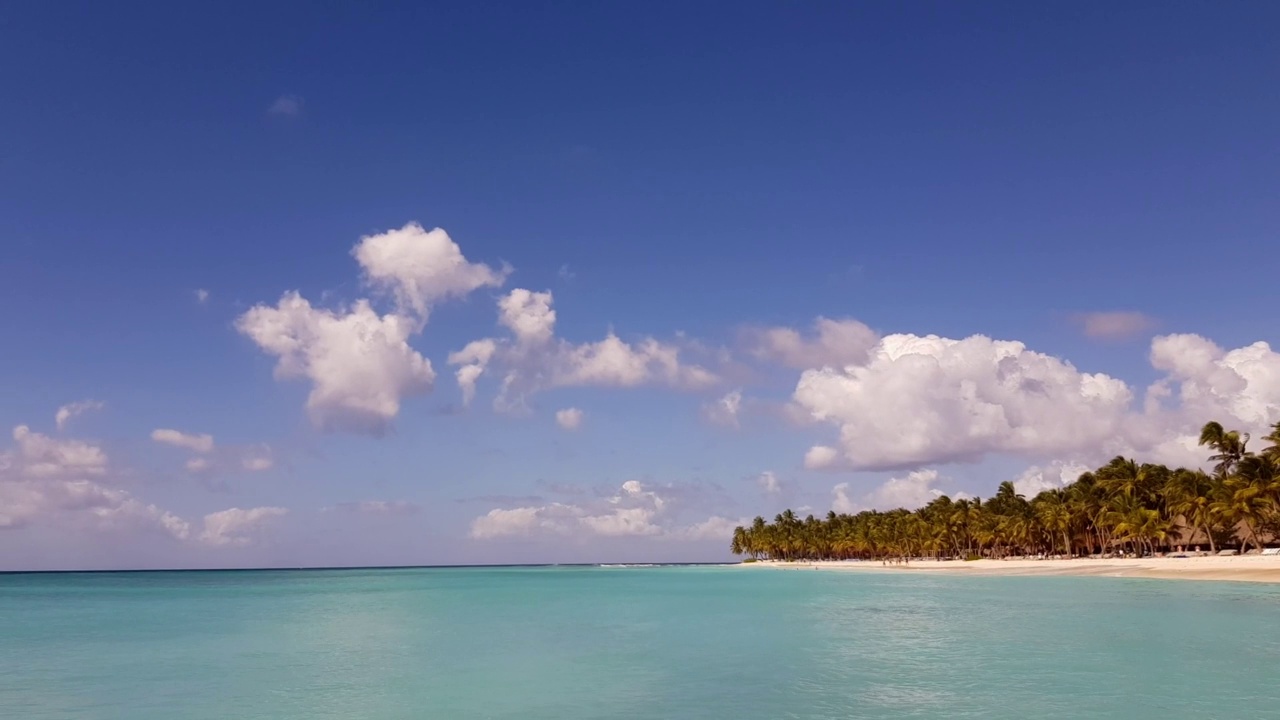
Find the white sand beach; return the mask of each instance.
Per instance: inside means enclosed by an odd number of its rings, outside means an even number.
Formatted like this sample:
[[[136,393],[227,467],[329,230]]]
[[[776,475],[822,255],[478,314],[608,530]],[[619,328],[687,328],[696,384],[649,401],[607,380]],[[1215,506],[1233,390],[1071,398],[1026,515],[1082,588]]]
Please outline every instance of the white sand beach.
[[[789,562],[761,561],[743,566],[781,569],[814,569],[856,572],[926,572],[978,576],[1047,576],[1060,575],[1149,578],[1179,580],[1234,581],[1280,583],[1280,555],[1247,555],[1238,556],[1164,557],[1133,559],[1022,559],[959,561],[918,560],[905,564],[882,565],[880,561],[809,561]]]

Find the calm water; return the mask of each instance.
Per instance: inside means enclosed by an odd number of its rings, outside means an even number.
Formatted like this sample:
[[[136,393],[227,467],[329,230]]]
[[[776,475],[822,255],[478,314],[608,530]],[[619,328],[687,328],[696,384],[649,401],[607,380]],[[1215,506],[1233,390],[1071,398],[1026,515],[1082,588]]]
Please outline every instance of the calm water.
[[[824,718],[1276,718],[1280,712],[1280,586],[1089,578],[952,578],[724,568],[554,568],[40,575],[0,576],[0,716],[26,719],[359,718],[735,719]]]

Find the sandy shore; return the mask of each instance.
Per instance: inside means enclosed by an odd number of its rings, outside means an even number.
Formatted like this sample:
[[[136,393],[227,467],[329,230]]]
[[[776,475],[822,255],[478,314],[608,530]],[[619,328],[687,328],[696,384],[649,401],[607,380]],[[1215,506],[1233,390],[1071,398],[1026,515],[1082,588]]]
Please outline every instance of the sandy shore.
[[[1035,560],[914,561],[906,565],[883,565],[879,562],[846,561],[792,562],[787,563],[764,561],[743,566],[785,569],[816,569],[857,572],[926,572],[974,576],[1049,576],[1058,575],[1148,578],[1182,580],[1266,582],[1280,584],[1280,556],[1236,556],[1228,557],[1210,556],[1182,558]]]

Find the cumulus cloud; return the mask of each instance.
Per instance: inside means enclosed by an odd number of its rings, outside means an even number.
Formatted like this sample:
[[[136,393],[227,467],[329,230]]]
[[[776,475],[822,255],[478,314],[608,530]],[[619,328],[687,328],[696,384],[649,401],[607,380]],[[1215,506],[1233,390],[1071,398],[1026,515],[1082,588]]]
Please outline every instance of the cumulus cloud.
[[[736,389],[703,406],[703,416],[711,423],[735,428],[739,426],[739,415],[742,409],[743,397],[741,389]]]
[[[286,293],[275,307],[256,305],[237,320],[237,329],[266,352],[279,358],[274,372],[279,379],[306,378],[313,384],[306,406],[313,424],[322,429],[382,434],[398,414],[402,397],[429,392],[436,376],[430,362],[409,345],[408,340],[416,327],[413,321],[394,314],[379,316],[366,299],[358,301],[349,311],[339,312],[315,308],[296,292]]]
[[[849,364],[863,364],[879,340],[877,333],[861,322],[851,319],[830,319],[819,316],[810,333],[804,334],[792,328],[784,327],[754,328],[746,331],[745,336],[749,352],[759,359],[798,369],[822,367],[839,367]]]
[[[374,287],[388,292],[394,297],[401,312],[425,320],[432,306],[443,299],[464,296],[482,287],[497,287],[503,284],[510,269],[495,270],[484,264],[469,262],[463,255],[460,248],[443,229],[437,228],[427,231],[417,222],[410,222],[401,228],[363,237],[351,252],[363,270],[366,280]]]
[[[87,412],[100,410],[106,405],[102,402],[94,400],[85,400],[67,404],[59,407],[55,414],[55,423],[58,430],[61,431],[65,429],[69,421]]]
[[[1204,419],[1224,417],[1232,418],[1254,429],[1261,429],[1280,419],[1280,353],[1273,351],[1267,342],[1258,342],[1248,346],[1228,351],[1207,339],[1194,334],[1178,334],[1158,337],[1152,341],[1150,357],[1153,367],[1166,373],[1166,377],[1157,382],[1147,396],[1176,399],[1182,410]]]
[[[1078,314],[1075,319],[1086,336],[1094,339],[1115,340],[1131,338],[1149,330],[1155,326],[1155,321],[1144,313],[1133,311],[1110,311]]]
[[[99,446],[83,441],[50,438],[19,424],[12,432],[15,447],[0,453],[0,528],[22,527],[39,522],[77,525],[101,531],[142,530],[158,530],[177,539],[186,539],[190,529],[182,519],[156,506],[139,501],[128,492],[103,484],[109,469],[107,455]]]
[[[677,524],[671,514],[671,503],[665,493],[633,479],[622,484],[615,493],[607,497],[573,503],[550,502],[539,505],[510,508],[496,508],[473,520],[470,531],[471,538],[488,539],[512,536],[620,537],[625,536],[697,540],[720,536],[729,520],[716,517],[689,526]]]
[[[317,308],[295,291],[285,293],[276,306],[256,305],[237,319],[236,329],[278,360],[275,371],[278,379],[306,378],[313,386],[306,405],[312,421],[319,429],[381,434],[389,429],[403,398],[431,391],[436,376],[431,363],[411,346],[408,340],[423,330],[433,305],[445,299],[460,297],[481,287],[501,285],[509,271],[469,262],[443,229],[427,230],[414,221],[399,229],[363,237],[352,250],[368,285],[394,299],[396,311],[379,315],[368,298],[358,300],[348,308],[333,310]]]
[[[205,516],[202,531],[174,513],[140,499],[116,485],[127,472],[110,468],[105,450],[92,442],[48,437],[20,424],[12,430],[13,446],[0,452],[0,530],[39,526],[68,531],[161,536],[177,542],[198,542],[214,545],[236,545],[248,543],[255,529],[269,518],[285,513],[283,508],[233,509]],[[163,441],[205,453],[212,449],[212,440],[204,441],[202,437],[170,431],[159,434]],[[211,455],[201,454],[188,460],[191,467],[209,463]]]
[[[556,411],[555,417],[557,424],[563,429],[572,431],[577,429],[581,426],[584,415],[583,411],[577,408],[570,407]]]
[[[801,423],[838,427],[837,441],[813,445],[803,457],[808,469],[859,470],[915,469],[927,465],[976,461],[993,454],[1028,457],[1043,463],[1057,456],[1092,464],[1118,454],[1136,455],[1173,465],[1201,466],[1205,452],[1195,443],[1200,425],[1212,418],[1250,433],[1263,431],[1280,416],[1280,356],[1265,341],[1229,351],[1198,335],[1166,335],[1152,339],[1150,364],[1164,376],[1147,388],[1141,407],[1135,407],[1135,392],[1125,382],[1105,374],[1082,372],[1065,360],[1030,350],[1020,342],[995,340],[978,334],[961,340],[903,334],[883,336],[863,354],[859,347],[873,336],[846,321],[819,321],[810,337],[783,327],[754,332],[756,356],[798,366],[810,364],[800,375],[786,413]]]
[[[939,479],[938,471],[931,469],[910,472],[904,477],[893,477],[867,495],[866,501],[870,507],[881,510],[899,508],[916,509],[945,493],[935,485]]]
[[[205,515],[203,519],[203,530],[199,537],[201,542],[214,546],[244,546],[252,543],[263,528],[270,520],[285,515],[289,510],[279,507],[256,507],[250,509],[232,508]]]
[[[107,456],[100,447],[83,441],[57,439],[32,431],[25,425],[19,425],[11,432],[17,448],[0,456],[0,467],[27,478],[65,478],[103,475],[107,469]]]
[[[832,492],[833,497],[832,508],[836,513],[843,514],[855,514],[862,509],[850,494],[850,484],[847,482],[842,482],[834,486]]]
[[[757,486],[764,492],[768,494],[776,494],[782,491],[782,482],[773,471],[764,471],[756,477]]]
[[[214,438],[208,434],[190,434],[172,429],[155,429],[151,434],[151,439],[157,442],[187,449],[199,453],[210,453],[214,448]]]
[[[981,335],[955,341],[935,336],[891,335],[881,339],[865,365],[807,370],[801,375],[792,400],[815,420],[840,427],[840,447],[816,446],[806,456],[807,468],[849,467],[863,469],[888,469],[951,461],[976,460],[988,453],[1048,454],[1094,447],[1113,436],[1126,418],[1133,395],[1125,383],[1102,374],[1083,373],[1061,359],[1028,350],[1022,343],[993,340]]]
[[[203,305],[207,304],[210,297],[210,294],[208,290],[202,288],[194,290],[194,295],[198,304]]]
[[[297,95],[288,94],[276,98],[267,109],[267,114],[271,116],[280,117],[297,117],[302,113],[304,106],[304,102],[303,98]]]
[[[556,318],[551,292],[535,292],[517,287],[498,301],[499,323],[511,332],[510,338],[477,340],[449,356],[449,364],[459,366],[456,376],[466,402],[473,398],[477,380],[495,365],[503,376],[495,408],[507,411],[525,409],[528,396],[546,388],[582,386],[631,387],[655,384],[679,388],[702,388],[717,382],[718,378],[705,368],[680,362],[678,347],[648,337],[634,344],[625,342],[611,332],[601,341],[574,344],[554,336]]]
[[[731,538],[736,527],[750,525],[751,519],[745,517],[734,519],[716,515],[697,523],[670,531],[670,536],[674,539],[692,541],[726,541]]]
[[[498,300],[499,322],[510,330],[519,342],[531,345],[542,345],[552,340],[556,319],[556,313],[552,306],[553,298],[551,292],[533,292],[523,288],[516,288]]]
[[[647,489],[639,481],[631,480],[623,484],[616,495],[592,506],[552,503],[536,507],[524,507],[509,509],[495,509],[473,521],[470,534],[475,538],[491,538],[506,535],[527,535],[536,532],[567,534],[578,532],[606,536],[629,535],[657,535],[662,530],[652,522],[665,506],[665,500],[655,492]]]
[[[241,465],[244,469],[253,472],[264,471],[270,469],[274,466],[274,461],[272,457],[265,455],[255,455],[242,458]]]
[[[811,469],[820,470],[834,467],[840,462],[840,451],[830,446],[816,445],[806,451],[803,462],[806,469]]]
[[[890,478],[858,499],[852,497],[850,484],[846,482],[835,485],[832,491],[833,498],[832,509],[838,513],[852,514],[865,510],[890,510],[900,508],[913,510],[924,506],[933,500],[946,494],[938,485],[946,480],[934,469],[924,469],[911,472],[904,476]],[[957,491],[952,497],[958,499],[971,497],[966,493]]]
[[[1054,461],[1044,465],[1035,465],[1028,468],[1013,482],[1015,488],[1018,493],[1030,498],[1046,490],[1057,489],[1065,486],[1075,481],[1084,473],[1090,470],[1088,466],[1075,462],[1064,462]]]

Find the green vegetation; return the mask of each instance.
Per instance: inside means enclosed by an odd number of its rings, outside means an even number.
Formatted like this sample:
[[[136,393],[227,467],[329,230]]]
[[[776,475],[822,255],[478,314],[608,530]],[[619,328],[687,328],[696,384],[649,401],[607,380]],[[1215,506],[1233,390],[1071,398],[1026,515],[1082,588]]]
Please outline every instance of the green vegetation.
[[[853,515],[829,513],[825,519],[799,518],[790,509],[778,515],[772,524],[757,516],[751,526],[734,529],[731,552],[753,559],[768,558],[777,560],[939,558],[999,558],[1017,555],[1086,555],[1115,552],[1151,553],[1177,545],[1207,545],[1212,552],[1227,544],[1245,550],[1263,547],[1263,537],[1280,538],[1280,423],[1263,439],[1271,444],[1256,455],[1246,449],[1250,437],[1211,421],[1202,428],[1199,444],[1212,451],[1213,473],[1137,462],[1120,456],[1062,488],[1043,491],[1029,501],[1017,493],[1011,481],[1001,483],[994,497],[952,500],[942,495],[918,510],[865,511]]]

